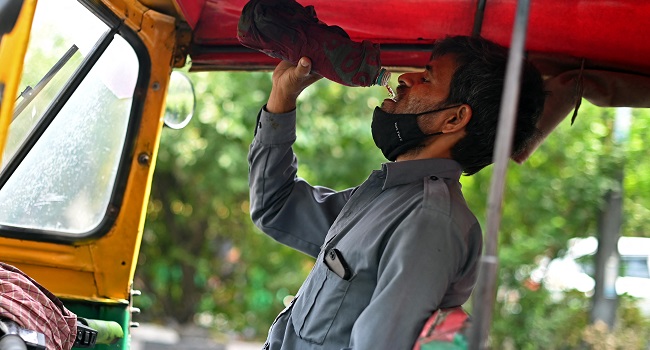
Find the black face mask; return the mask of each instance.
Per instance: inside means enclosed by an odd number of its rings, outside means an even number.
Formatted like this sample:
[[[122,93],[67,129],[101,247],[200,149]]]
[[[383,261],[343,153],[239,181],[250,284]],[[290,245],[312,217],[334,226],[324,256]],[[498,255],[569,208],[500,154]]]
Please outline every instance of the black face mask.
[[[415,114],[395,114],[386,112],[377,107],[375,108],[371,125],[371,129],[374,142],[388,160],[393,161],[400,155],[409,150],[417,146],[428,137],[441,134],[444,132],[437,132],[429,134],[424,134],[419,127],[417,121],[417,117],[421,115],[437,112],[460,106],[456,105]]]

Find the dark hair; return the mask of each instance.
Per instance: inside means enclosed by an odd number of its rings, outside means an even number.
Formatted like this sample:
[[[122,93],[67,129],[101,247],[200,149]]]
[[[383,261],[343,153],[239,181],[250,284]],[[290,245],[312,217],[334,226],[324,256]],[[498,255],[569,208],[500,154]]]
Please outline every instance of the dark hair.
[[[450,92],[445,105],[467,103],[472,108],[472,117],[466,127],[466,136],[451,149],[452,158],[460,163],[466,175],[471,175],[493,163],[493,152],[496,135],[508,53],[506,48],[480,37],[455,36],[442,39],[435,43],[432,54],[432,59],[452,53],[458,65],[450,84]],[[543,81],[540,73],[530,62],[524,61],[513,146],[513,155],[522,151],[537,132],[536,124],[542,112],[546,94],[543,87]]]

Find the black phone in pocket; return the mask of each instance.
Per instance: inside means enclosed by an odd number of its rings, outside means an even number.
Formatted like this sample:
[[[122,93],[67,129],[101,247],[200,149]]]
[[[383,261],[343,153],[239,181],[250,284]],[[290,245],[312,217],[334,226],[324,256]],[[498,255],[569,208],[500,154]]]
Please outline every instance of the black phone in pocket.
[[[340,277],[345,280],[349,280],[352,276],[352,272],[351,270],[345,261],[340,251],[335,248],[333,248],[326,252],[324,257],[324,261],[326,265],[329,269]]]

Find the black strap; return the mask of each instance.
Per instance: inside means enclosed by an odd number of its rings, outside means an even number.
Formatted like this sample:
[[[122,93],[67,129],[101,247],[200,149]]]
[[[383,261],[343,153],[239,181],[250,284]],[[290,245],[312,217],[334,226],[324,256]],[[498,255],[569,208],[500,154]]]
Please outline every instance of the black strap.
[[[473,37],[477,37],[481,35],[482,26],[485,10],[486,0],[477,0],[477,7],[475,15],[473,28],[472,35]]]

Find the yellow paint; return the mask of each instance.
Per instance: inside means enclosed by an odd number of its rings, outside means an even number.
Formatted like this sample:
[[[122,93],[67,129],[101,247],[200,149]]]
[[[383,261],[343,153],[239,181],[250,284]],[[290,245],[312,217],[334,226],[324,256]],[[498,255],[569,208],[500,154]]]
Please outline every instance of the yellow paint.
[[[102,0],[105,4],[139,35],[148,50],[151,61],[151,74],[145,98],[142,117],[122,205],[114,225],[106,235],[98,239],[75,245],[69,245],[0,238],[0,249],[3,261],[18,267],[55,294],[67,298],[120,303],[129,299],[141,242],[146,211],[162,128],[162,118],[173,53],[176,43],[175,18],[148,9],[136,1],[122,0]],[[138,160],[140,155],[148,155],[149,163],[141,164]],[[2,131],[3,139],[6,132],[6,124]]]
[[[13,113],[14,104],[23,68],[23,61],[28,45],[31,27],[37,2],[36,0],[25,0],[18,19],[13,30],[9,33],[2,37],[0,44],[0,83],[5,85],[0,108],[0,162],[1,160],[6,139],[7,132]]]

